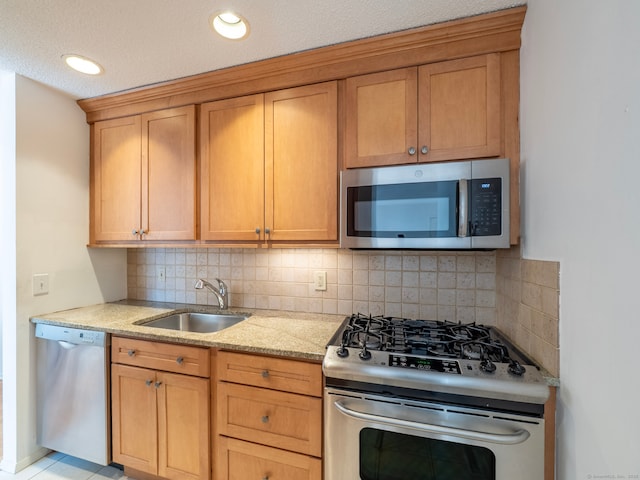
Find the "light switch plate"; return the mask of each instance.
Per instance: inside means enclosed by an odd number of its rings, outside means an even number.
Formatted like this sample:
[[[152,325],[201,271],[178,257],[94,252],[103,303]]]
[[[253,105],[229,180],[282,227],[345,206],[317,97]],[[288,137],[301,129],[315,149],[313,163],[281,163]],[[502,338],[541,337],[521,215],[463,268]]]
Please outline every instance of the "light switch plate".
[[[42,274],[33,274],[33,296],[45,295],[49,293],[49,274],[46,273]]]
[[[315,290],[318,291],[326,291],[327,289],[327,272],[325,271],[316,271],[314,274],[314,280]]]

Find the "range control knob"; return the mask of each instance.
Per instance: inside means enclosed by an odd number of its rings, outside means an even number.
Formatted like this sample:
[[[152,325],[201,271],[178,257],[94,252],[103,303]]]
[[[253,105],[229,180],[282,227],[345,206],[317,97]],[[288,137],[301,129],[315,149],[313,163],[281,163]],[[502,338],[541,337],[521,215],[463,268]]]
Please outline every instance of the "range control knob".
[[[365,347],[360,351],[359,356],[359,358],[366,361],[366,360],[370,360],[372,357],[372,355],[369,350],[365,349],[367,348]]]
[[[496,366],[492,361],[488,359],[485,359],[481,361],[479,366],[480,370],[487,373],[491,373],[495,372],[496,368]]]
[[[349,352],[347,348],[343,345],[342,345],[337,349],[336,354],[341,358],[345,358],[349,356]]]
[[[510,364],[508,368],[508,372],[514,375],[518,376],[522,376],[525,372],[526,371],[525,367],[521,365],[518,361],[513,360]]]

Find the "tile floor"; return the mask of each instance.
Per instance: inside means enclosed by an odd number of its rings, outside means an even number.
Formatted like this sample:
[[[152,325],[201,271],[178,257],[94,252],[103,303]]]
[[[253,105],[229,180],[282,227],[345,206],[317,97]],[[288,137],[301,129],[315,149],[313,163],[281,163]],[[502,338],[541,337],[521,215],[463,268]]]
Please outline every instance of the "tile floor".
[[[31,479],[38,480],[98,480],[105,479],[124,480],[128,479],[120,469],[110,466],[105,467],[83,460],[56,452],[50,454],[16,474],[11,474],[0,471],[0,480],[27,480]]]

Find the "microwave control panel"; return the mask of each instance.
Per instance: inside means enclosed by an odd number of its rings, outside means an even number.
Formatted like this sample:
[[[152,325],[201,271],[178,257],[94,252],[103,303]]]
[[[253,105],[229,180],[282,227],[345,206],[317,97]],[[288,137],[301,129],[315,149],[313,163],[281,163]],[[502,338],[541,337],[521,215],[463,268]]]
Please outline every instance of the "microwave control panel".
[[[469,214],[470,232],[472,236],[488,236],[501,235],[502,231],[502,178],[484,178],[482,179],[472,179],[469,186],[470,208]]]

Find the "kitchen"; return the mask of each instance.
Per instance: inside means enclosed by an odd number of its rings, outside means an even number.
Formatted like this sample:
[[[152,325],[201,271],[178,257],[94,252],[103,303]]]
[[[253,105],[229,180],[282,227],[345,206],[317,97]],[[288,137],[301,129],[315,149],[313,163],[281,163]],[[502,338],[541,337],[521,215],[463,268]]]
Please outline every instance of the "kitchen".
[[[558,407],[558,478],[585,478],[589,475],[634,475],[640,470],[635,452],[640,444],[637,430],[628,427],[639,423],[634,408],[639,389],[632,367],[633,338],[639,328],[632,320],[637,266],[638,226],[620,222],[619,218],[635,218],[631,209],[638,194],[631,182],[638,167],[634,132],[638,132],[638,93],[632,89],[638,78],[637,52],[629,49],[640,44],[634,25],[638,18],[638,8],[622,1],[602,6],[593,2],[565,2],[553,5],[534,1],[528,7],[521,50],[522,230],[523,258],[560,262],[560,387]],[[88,225],[87,196],[88,129],[83,115],[73,101],[22,77],[3,78],[3,96],[9,86],[17,112],[15,162],[2,161],[2,289],[5,461],[23,462],[33,449],[33,398],[29,381],[33,341],[28,318],[35,314],[126,297],[127,252],[73,247],[85,244]],[[31,274],[44,271],[52,275],[52,295],[40,297],[31,296]],[[618,361],[615,370],[590,356],[613,344],[614,334],[622,346],[614,348]],[[598,185],[601,196],[590,196],[581,185]],[[596,213],[600,228],[583,232]],[[622,228],[610,249],[606,247],[612,232]],[[619,204],[618,214],[613,215],[604,205]],[[598,328],[601,321],[607,322],[608,332]],[[594,148],[596,133],[603,148]],[[41,198],[48,199],[43,211]]]

